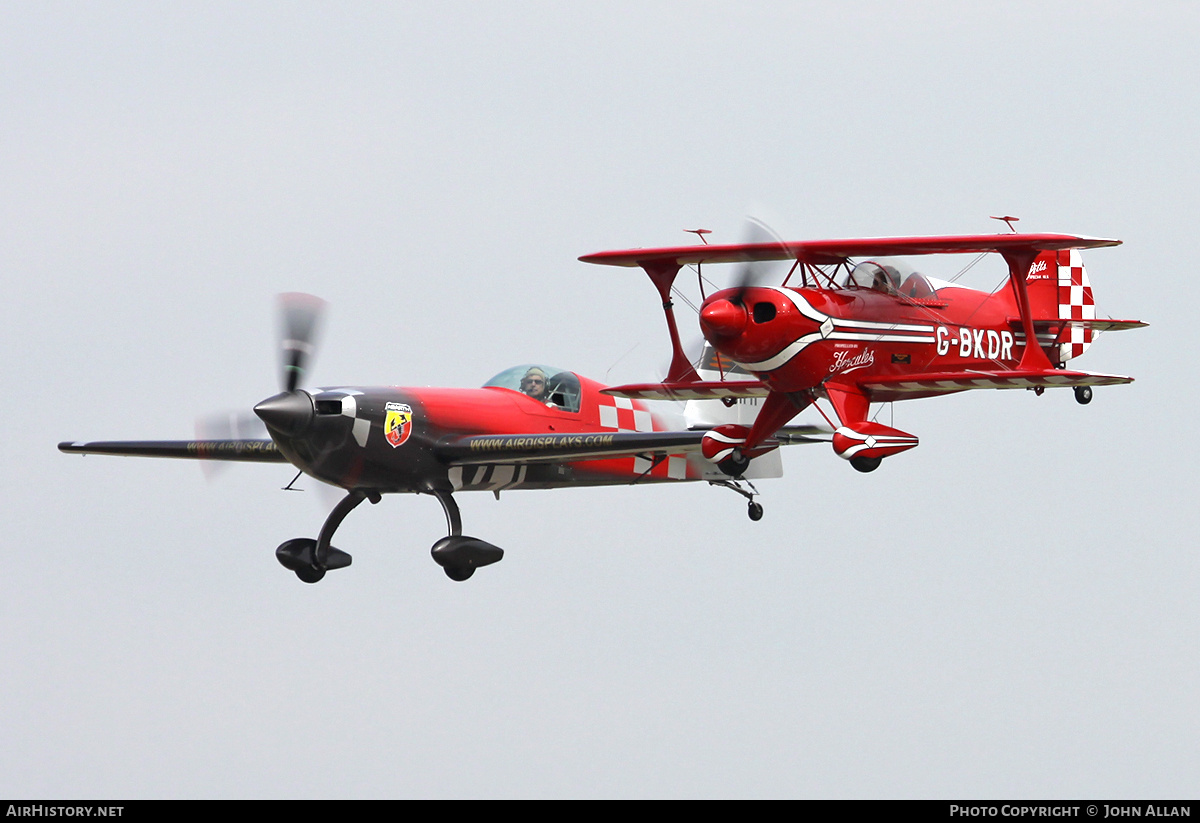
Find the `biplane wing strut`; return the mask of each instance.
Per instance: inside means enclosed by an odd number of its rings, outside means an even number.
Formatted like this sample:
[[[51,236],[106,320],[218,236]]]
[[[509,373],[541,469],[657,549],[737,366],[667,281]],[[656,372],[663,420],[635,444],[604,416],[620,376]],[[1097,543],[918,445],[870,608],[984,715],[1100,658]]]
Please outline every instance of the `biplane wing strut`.
[[[670,295],[671,289],[681,267],[677,260],[662,260],[640,261],[639,264],[650,278],[660,295],[668,329],[672,351],[672,359],[665,383],[683,383],[700,382],[699,376],[683,351],[673,309],[673,302]]]
[[[1010,278],[1024,333],[1027,342],[1019,366],[1023,370],[1049,370],[1053,367],[1043,348],[1038,344],[1033,323],[1031,302],[1029,298],[1026,280],[1031,266],[1040,252],[1038,248],[1031,246],[1026,248],[1005,250],[1001,252],[1009,268]]]

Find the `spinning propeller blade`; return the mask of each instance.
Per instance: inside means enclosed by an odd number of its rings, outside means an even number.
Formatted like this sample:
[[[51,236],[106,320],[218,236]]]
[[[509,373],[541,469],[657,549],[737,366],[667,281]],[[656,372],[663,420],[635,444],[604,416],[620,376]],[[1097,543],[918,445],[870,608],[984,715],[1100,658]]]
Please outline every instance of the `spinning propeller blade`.
[[[324,300],[309,294],[297,293],[280,294],[281,318],[281,346],[282,380],[284,392],[292,393],[301,384],[309,362],[315,354],[316,339],[322,312],[326,304]]]
[[[206,441],[269,439],[270,435],[262,421],[250,412],[232,412],[223,414],[215,414],[198,417],[195,422],[195,431],[197,440]],[[207,479],[211,481],[228,466],[227,462],[212,460],[200,460],[200,465]]]
[[[719,335],[731,337],[741,333],[748,321],[748,308],[745,304],[744,295],[750,287],[763,285],[771,281],[772,270],[778,265],[778,261],[747,261],[741,262],[731,288],[735,291],[730,297],[715,301],[709,301],[700,313],[700,321],[702,328]],[[743,243],[748,244],[777,244],[782,247],[786,245],[779,235],[757,218],[747,217]]]
[[[315,354],[316,341],[321,315],[326,304],[324,300],[309,294],[297,293],[280,294],[281,318],[281,356],[283,391],[261,402],[254,407],[255,414],[272,430],[290,435],[298,434],[310,425],[314,412],[311,396],[298,390],[310,361]]]
[[[771,272],[780,266],[778,261],[745,261],[739,268],[732,287],[736,289],[735,301],[740,303],[742,295],[747,288],[768,283],[771,278]],[[787,245],[776,232],[759,219],[749,216],[746,221],[743,243],[750,244],[778,243],[781,247]]]

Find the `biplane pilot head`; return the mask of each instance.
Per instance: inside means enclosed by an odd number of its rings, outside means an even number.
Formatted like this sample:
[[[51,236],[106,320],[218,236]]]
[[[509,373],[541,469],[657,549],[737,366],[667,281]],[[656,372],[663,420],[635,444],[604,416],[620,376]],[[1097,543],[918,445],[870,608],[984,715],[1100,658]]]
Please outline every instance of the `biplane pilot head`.
[[[882,265],[876,267],[872,285],[873,290],[885,293],[896,293],[900,284],[898,273],[895,268],[891,266]]]
[[[520,390],[531,398],[544,402],[547,400],[547,378],[545,372],[536,365],[527,370],[520,383]]]

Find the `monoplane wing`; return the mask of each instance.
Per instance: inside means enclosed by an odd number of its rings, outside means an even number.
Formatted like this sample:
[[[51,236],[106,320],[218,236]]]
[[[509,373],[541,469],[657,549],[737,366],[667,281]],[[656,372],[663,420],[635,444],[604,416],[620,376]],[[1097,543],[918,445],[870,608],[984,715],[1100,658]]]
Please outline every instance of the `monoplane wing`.
[[[858,387],[868,396],[871,402],[884,402],[980,389],[1039,389],[1064,387],[1117,385],[1133,382],[1133,378],[1125,376],[1056,369],[1037,370],[1025,369],[990,370],[974,370],[916,373],[890,377],[879,377],[857,383]]]
[[[222,440],[151,441],[116,441],[62,442],[57,446],[61,452],[87,455],[94,454],[246,462],[273,463],[284,463],[288,462],[271,439],[238,440],[226,439]]]
[[[522,464],[595,460],[639,456],[682,454],[700,451],[707,428],[687,431],[587,433],[544,433],[464,436],[444,439],[435,448],[438,458],[450,466],[489,464]],[[830,431],[819,427],[788,427],[781,437],[770,439],[764,445],[768,448],[812,442],[825,442]]]
[[[896,237],[716,245],[694,245],[658,248],[605,251],[580,257],[581,262],[628,267],[673,263],[677,265],[785,260],[794,260],[813,265],[836,265],[850,258],[965,253],[1004,252],[1026,250],[1040,251],[1096,248],[1119,245],[1120,240],[1061,234],[1035,233],[1009,233],[980,235]]]

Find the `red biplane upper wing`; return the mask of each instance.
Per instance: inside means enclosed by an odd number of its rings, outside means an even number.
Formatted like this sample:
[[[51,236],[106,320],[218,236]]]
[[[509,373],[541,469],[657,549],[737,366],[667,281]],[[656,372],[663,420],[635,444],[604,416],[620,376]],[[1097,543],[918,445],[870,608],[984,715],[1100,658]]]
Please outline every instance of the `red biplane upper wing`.
[[[519,464],[578,461],[699,452],[706,430],[657,432],[621,432],[543,433],[463,436],[444,440],[436,446],[438,459],[451,466],[486,464]],[[826,441],[828,429],[812,426],[786,427],[779,437],[767,441],[767,447]]]
[[[1008,233],[980,235],[872,238],[721,245],[695,245],[661,248],[606,251],[580,257],[581,262],[630,267],[672,261],[680,265],[703,263],[722,263],[779,260],[795,260],[814,265],[834,265],[853,257],[872,257],[1037,250],[1087,249],[1120,245],[1120,240],[1061,234],[1033,233]]]
[[[874,402],[883,402],[979,389],[1028,389],[1066,387],[1115,385],[1133,382],[1133,377],[1056,369],[1040,370],[1012,369],[991,371],[975,370],[919,373],[875,378],[857,383],[858,387]]]

